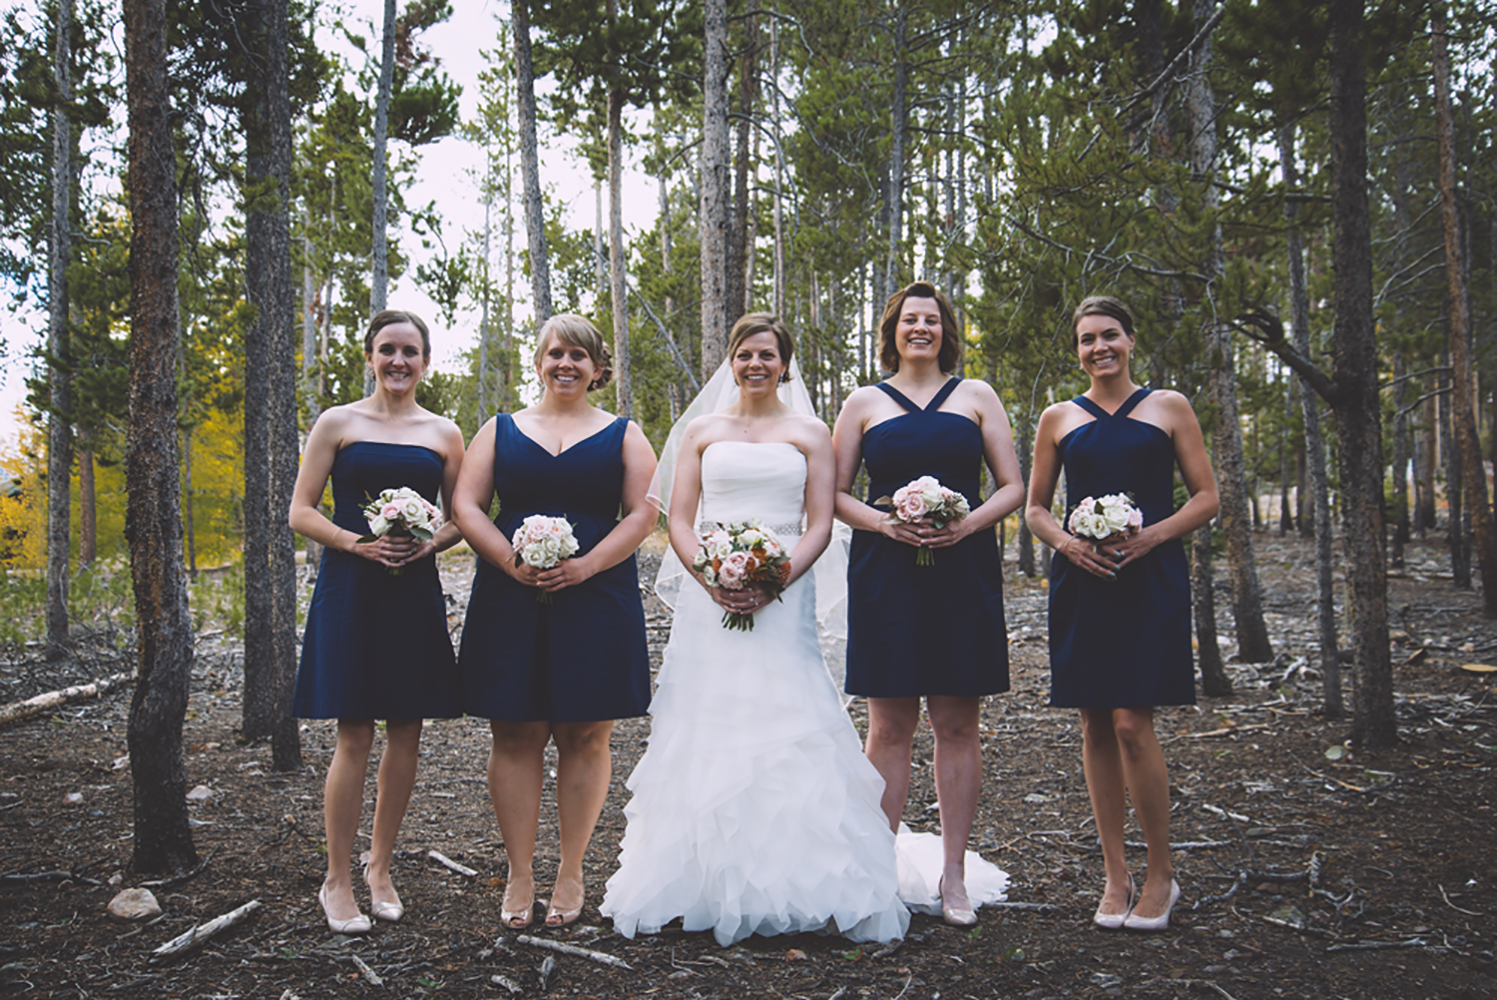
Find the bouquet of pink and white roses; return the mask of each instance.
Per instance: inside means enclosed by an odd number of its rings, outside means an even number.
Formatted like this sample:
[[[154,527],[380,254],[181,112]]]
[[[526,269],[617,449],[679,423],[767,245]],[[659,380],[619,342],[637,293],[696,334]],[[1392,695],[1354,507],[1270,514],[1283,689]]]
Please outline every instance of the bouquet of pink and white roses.
[[[963,494],[943,486],[934,476],[922,476],[895,491],[893,497],[880,498],[875,504],[893,504],[893,516],[902,522],[911,524],[926,519],[939,530],[968,516],[970,509],[969,503]],[[928,548],[922,547],[917,550],[916,564],[922,566],[932,565],[935,559]]]
[[[525,518],[513,536],[512,543],[515,553],[515,566],[527,565],[541,570],[553,568],[563,560],[575,555],[579,548],[570,523],[563,517],[540,515],[532,515]],[[543,590],[538,590],[536,600],[541,603],[551,604],[551,595]]]
[[[722,526],[701,537],[701,547],[691,566],[710,587],[740,590],[755,584],[765,587],[779,600],[791,570],[790,558],[775,537],[755,520]],[[754,629],[753,615],[726,611],[721,622],[724,627],[749,632]]]
[[[1142,527],[1142,514],[1127,494],[1110,494],[1099,498],[1085,497],[1074,507],[1067,520],[1067,528],[1072,534],[1092,541],[1096,544],[1135,533]]]
[[[366,543],[388,535],[415,537],[423,541],[429,541],[443,524],[441,509],[429,502],[416,491],[407,486],[394,489],[386,489],[376,498],[367,503],[363,509],[369,524],[370,533],[360,538],[359,543]],[[391,575],[401,575],[402,568],[390,568]]]

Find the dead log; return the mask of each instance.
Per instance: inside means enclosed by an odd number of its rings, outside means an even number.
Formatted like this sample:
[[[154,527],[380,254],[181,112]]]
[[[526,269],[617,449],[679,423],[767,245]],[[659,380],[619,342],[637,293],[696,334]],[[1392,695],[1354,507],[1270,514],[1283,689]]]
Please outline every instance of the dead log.
[[[632,967],[625,961],[609,954],[547,939],[538,938],[528,935],[517,935],[516,942],[576,957],[584,958],[603,964],[632,971]]]
[[[118,673],[88,684],[74,686],[37,695],[32,698],[0,706],[0,727],[33,718],[48,711],[76,701],[97,696],[132,679],[133,675],[129,673]]]

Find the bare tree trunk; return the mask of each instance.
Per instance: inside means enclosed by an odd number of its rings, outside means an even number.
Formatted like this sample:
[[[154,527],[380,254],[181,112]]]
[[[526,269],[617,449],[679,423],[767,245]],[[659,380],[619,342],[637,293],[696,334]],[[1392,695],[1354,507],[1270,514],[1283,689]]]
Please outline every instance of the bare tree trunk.
[[[1494,544],[1491,510],[1488,504],[1485,469],[1474,411],[1474,361],[1470,344],[1456,180],[1455,136],[1449,89],[1448,34],[1444,3],[1435,3],[1433,19],[1433,64],[1439,156],[1439,172],[1448,298],[1449,343],[1453,373],[1453,424],[1465,479],[1483,589],[1483,613],[1488,617],[1497,617],[1497,548]]]
[[[1017,568],[1028,578],[1033,579],[1036,572],[1036,562],[1033,536],[1024,517],[1024,506],[1019,509],[1019,525],[1017,541]],[[1021,478],[1026,484],[1029,480],[1031,471],[1033,447],[1031,411],[1026,411],[1017,422],[1014,429],[1017,435],[1017,445],[1018,455],[1021,465]]]
[[[195,578],[197,573],[195,554],[195,526],[193,500],[192,427],[186,427],[182,432],[183,517],[185,536],[185,549],[187,569],[189,576]]]
[[[1334,241],[1335,363],[1347,585],[1356,676],[1352,738],[1357,749],[1377,750],[1393,746],[1398,740],[1391,679],[1383,524],[1381,423],[1377,374],[1378,355],[1372,311],[1371,244],[1367,191],[1366,74],[1363,52],[1365,0],[1331,0],[1329,12],[1331,188]]]
[[[275,769],[285,771],[301,767],[298,729],[289,713],[296,669],[295,627],[296,623],[294,536],[286,519],[297,469],[295,342],[288,211],[292,142],[290,123],[287,0],[252,0],[243,30],[255,72],[246,109],[246,186],[257,190],[272,183],[275,196],[255,198],[246,217],[246,290],[255,318],[246,334],[245,451],[245,696],[243,734],[247,740],[271,736]]]
[[[520,140],[522,183],[531,271],[531,284],[537,330],[553,313],[550,283],[549,259],[546,241],[542,191],[539,179],[537,140],[537,120],[528,0],[512,0],[511,6]]]
[[[182,560],[176,437],[177,279],[178,247],[177,202],[165,0],[123,0],[128,97],[131,307],[129,414],[127,437],[127,522],[137,630],[137,670],[128,724],[134,810],[133,871],[183,871],[197,862],[188,819],[182,736],[194,650]]]
[[[303,255],[302,326],[302,370],[301,374],[303,406],[306,417],[306,426],[310,428],[320,414],[320,393],[314,377],[318,347],[318,321],[316,313],[316,278],[312,264],[312,246],[306,230],[306,221],[304,218],[302,240]],[[309,578],[316,579],[322,547],[307,537],[304,541],[305,563]]]
[[[725,356],[729,319],[726,287],[728,206],[728,119],[726,42],[727,38],[726,0],[704,0],[705,48],[703,90],[703,133],[699,163],[701,196],[699,214],[701,258],[702,304],[700,369],[703,382],[710,378]]]
[[[1462,589],[1470,589],[1472,584],[1469,548],[1465,530],[1465,502],[1463,467],[1461,449],[1455,441],[1453,414],[1453,389],[1445,376],[1441,376],[1441,387],[1444,391],[1438,401],[1439,419],[1439,436],[1444,454],[1447,503],[1447,542],[1452,568],[1453,584]],[[1444,366],[1450,368],[1450,353],[1447,349],[1442,355]]]
[[[387,157],[389,106],[391,97],[396,40],[395,35],[397,7],[396,0],[384,0],[381,65],[376,99],[372,186],[373,186],[371,316],[386,308],[388,289],[387,206]],[[365,377],[365,396],[371,395],[374,387],[371,373]]]
[[[773,307],[775,315],[783,316],[785,304],[785,237],[783,221],[783,165],[781,127],[779,105],[779,74],[778,17],[770,19],[771,75],[772,124],[775,141],[775,156],[774,177],[775,191],[773,208],[774,226],[774,290]]]
[[[92,566],[97,557],[97,531],[95,465],[95,457],[91,446],[92,434],[85,429],[79,431],[78,440],[79,512],[79,528],[80,542],[79,563],[80,569]]]
[[[627,299],[626,259],[622,236],[622,126],[621,119],[624,96],[616,67],[610,67],[615,76],[608,93],[607,120],[608,179],[609,189],[609,265],[613,331],[613,361],[618,415],[628,417],[632,416],[632,394]],[[617,0],[608,0],[608,16],[611,24],[617,17]]]
[[[1316,547],[1317,593],[1317,616],[1320,639],[1320,662],[1323,686],[1323,712],[1328,719],[1342,719],[1345,713],[1341,690],[1341,674],[1334,600],[1333,534],[1329,506],[1329,491],[1318,396],[1306,382],[1302,387],[1301,402],[1306,444],[1305,450],[1313,509],[1313,527]],[[1310,353],[1309,314],[1301,232],[1297,225],[1298,203],[1286,201],[1284,212],[1288,223],[1287,244],[1290,283],[1292,336],[1296,350],[1308,360]],[[1299,186],[1299,176],[1294,154],[1295,138],[1292,126],[1286,126],[1279,135],[1281,166],[1286,188],[1295,189]]]
[[[746,24],[747,39],[739,66],[739,101],[734,169],[734,190],[726,290],[727,300],[734,317],[746,308],[746,274],[749,251],[749,223],[750,131],[755,97],[757,66],[758,22],[757,13],[751,13]]]
[[[72,443],[69,357],[70,349],[67,266],[71,257],[72,143],[68,105],[72,95],[70,72],[71,55],[70,42],[73,0],[60,0],[56,8],[54,72],[58,95],[53,115],[52,206],[50,233],[48,376],[50,396],[48,408],[47,573],[46,627],[49,658],[63,656],[69,644],[68,587],[69,583]]]
[[[1208,522],[1192,534],[1192,601],[1198,651],[1198,659],[1203,691],[1209,696],[1223,696],[1232,693],[1232,685],[1225,671],[1217,639],[1211,545],[1212,541],[1212,524]]]
[[[1211,397],[1218,411],[1213,430],[1213,455],[1220,496],[1220,524],[1226,541],[1228,572],[1232,583],[1234,614],[1239,657],[1246,662],[1267,662],[1274,658],[1263,614],[1262,595],[1256,567],[1237,398],[1232,327],[1213,316],[1207,322]],[[1204,180],[1204,209],[1213,215],[1218,203],[1213,179],[1217,149],[1215,106],[1208,74],[1212,58],[1211,38],[1201,41],[1196,64],[1191,75],[1187,99],[1192,135],[1191,152],[1195,175]],[[1214,226],[1205,273],[1216,283],[1225,273],[1220,227]],[[1211,14],[1214,3],[1196,0],[1195,19],[1202,24]]]
[[[1410,441],[1409,420],[1405,409],[1407,398],[1407,366],[1404,350],[1395,346],[1392,351],[1394,380],[1393,395],[1394,412],[1393,431],[1394,436],[1392,482],[1394,529],[1390,557],[1391,566],[1402,569],[1405,562],[1405,546],[1409,540],[1408,468],[1410,457]]]
[[[895,11],[894,46],[894,77],[891,116],[891,147],[886,205],[888,209],[888,247],[885,271],[885,292],[891,296],[900,286],[900,257],[902,249],[902,227],[905,147],[908,121],[907,92],[909,67],[906,46],[907,12],[904,4],[898,4]],[[875,316],[880,312],[879,308],[874,308]],[[876,307],[881,307],[882,303],[876,302]]]

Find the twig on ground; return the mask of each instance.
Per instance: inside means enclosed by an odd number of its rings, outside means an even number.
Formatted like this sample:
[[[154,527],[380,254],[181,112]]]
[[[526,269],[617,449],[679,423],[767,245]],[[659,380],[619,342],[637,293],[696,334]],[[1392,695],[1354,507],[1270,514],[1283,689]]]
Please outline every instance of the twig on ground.
[[[1301,923],[1297,923],[1270,916],[1265,915],[1261,917],[1264,922],[1302,933],[1334,940],[1338,936],[1333,933],[1319,928],[1312,928]]]
[[[520,943],[576,957],[585,958],[603,964],[632,971],[632,967],[625,961],[609,954],[547,939],[538,938],[528,935],[518,935],[515,940]]]
[[[207,940],[222,931],[235,925],[261,907],[259,900],[253,900],[238,908],[190,930],[152,951],[152,957],[157,960],[177,955]]]
[[[477,871],[452,860],[437,850],[432,849],[427,852],[427,857],[461,875],[471,878],[478,876]]]
[[[351,961],[365,980],[370,984],[374,986],[380,986],[384,985],[382,978],[363,960],[358,955],[351,955]]]
[[[165,879],[148,881],[140,883],[141,887],[152,888],[168,887],[191,879],[202,872],[210,862],[215,852],[210,850],[195,868],[189,871]]]
[[[1446,904],[1456,911],[1467,915],[1478,916],[1485,915],[1475,911],[1469,911],[1455,905],[1450,899],[1442,884],[1438,885],[1442,898]]]
[[[1370,941],[1331,945],[1327,948],[1327,952],[1359,951],[1407,948],[1422,948],[1441,951],[1447,950],[1444,946],[1431,944],[1423,938],[1413,938],[1402,941]]]
[[[40,694],[28,699],[0,706],[0,726],[26,720],[72,702],[97,696],[132,679],[133,675],[129,673],[117,673],[88,684],[73,686]]]

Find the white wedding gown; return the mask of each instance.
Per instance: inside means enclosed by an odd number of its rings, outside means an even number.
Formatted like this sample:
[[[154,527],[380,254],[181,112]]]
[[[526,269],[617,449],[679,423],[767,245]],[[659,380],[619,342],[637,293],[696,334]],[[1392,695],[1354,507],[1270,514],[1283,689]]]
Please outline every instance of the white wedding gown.
[[[822,659],[817,636],[813,575],[807,574],[756,615],[752,632],[722,628],[722,611],[693,580],[683,586],[651,709],[652,728],[646,752],[627,782],[632,794],[618,870],[609,881],[601,909],[623,936],[656,932],[678,916],[687,931],[711,929],[723,946],[750,936],[814,931],[842,933],[854,941],[889,941],[904,937],[910,914],[899,898],[895,838],[879,805],[885,783],[867,759]],[[702,458],[702,519],[724,524],[757,518],[792,548],[800,531],[806,475],[806,459],[796,447],[782,443],[718,442],[707,447]]]

